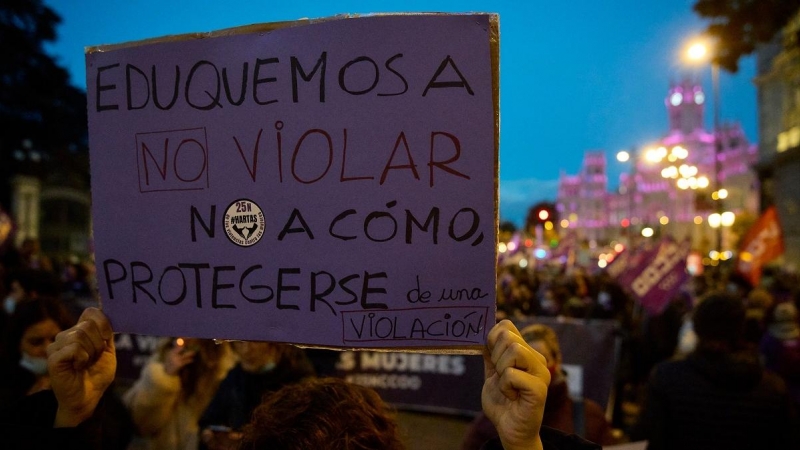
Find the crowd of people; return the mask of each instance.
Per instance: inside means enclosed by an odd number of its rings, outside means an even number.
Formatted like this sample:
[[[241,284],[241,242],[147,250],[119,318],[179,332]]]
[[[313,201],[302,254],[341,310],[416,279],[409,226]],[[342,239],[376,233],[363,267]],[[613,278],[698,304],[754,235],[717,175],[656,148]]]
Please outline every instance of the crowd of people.
[[[594,320],[614,320],[620,345],[619,363],[617,367],[612,425],[624,441],[648,440],[648,448],[797,448],[800,426],[798,415],[800,408],[800,326],[798,320],[800,305],[800,276],[776,265],[765,268],[759,284],[754,287],[730,265],[709,266],[701,274],[690,277],[658,314],[646,311],[627,287],[619,284],[605,270],[547,264],[534,268],[508,264],[498,268],[498,317],[525,318],[532,316],[562,317],[590,323]],[[759,437],[758,445],[751,439]]]
[[[797,448],[800,404],[800,337],[798,276],[776,268],[766,270],[759,286],[752,286],[733,272],[719,268],[691,278],[659,314],[650,316],[607,272],[547,265],[535,268],[501,264],[498,271],[498,320],[541,316],[614,321],[622,346],[616,374],[614,409],[609,418],[595,401],[569,396],[559,339],[551,328],[538,323],[518,330],[508,321],[500,321],[490,333],[485,354],[486,378],[482,393],[483,413],[472,422],[462,444],[462,449],[523,448],[582,449],[632,440],[647,440],[649,448]],[[262,342],[222,342],[184,337],[163,337],[133,385],[114,387],[116,359],[111,327],[102,312],[94,308],[90,265],[52,263],[31,240],[0,255],[0,298],[4,299],[0,317],[0,425],[20,448],[173,449],[398,449],[402,447],[395,418],[374,390],[317,375],[305,351],[291,345]]]

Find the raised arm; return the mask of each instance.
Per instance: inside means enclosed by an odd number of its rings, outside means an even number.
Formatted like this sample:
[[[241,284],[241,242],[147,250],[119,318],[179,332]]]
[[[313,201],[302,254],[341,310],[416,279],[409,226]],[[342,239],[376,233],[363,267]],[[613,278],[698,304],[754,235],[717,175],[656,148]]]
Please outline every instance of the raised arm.
[[[116,359],[112,328],[106,317],[98,308],[87,308],[80,317],[77,325],[58,334],[54,343],[48,347],[48,370],[51,380],[52,389],[58,402],[58,408],[53,427],[74,427],[91,417],[104,392],[113,380],[116,368]]]
[[[526,343],[514,325],[509,320],[503,320],[492,328],[487,339],[487,347],[484,351],[485,373],[485,380],[482,392],[482,404],[484,412],[497,428],[504,450],[542,450],[543,446],[539,434],[543,418],[544,408],[550,377],[545,358]]]

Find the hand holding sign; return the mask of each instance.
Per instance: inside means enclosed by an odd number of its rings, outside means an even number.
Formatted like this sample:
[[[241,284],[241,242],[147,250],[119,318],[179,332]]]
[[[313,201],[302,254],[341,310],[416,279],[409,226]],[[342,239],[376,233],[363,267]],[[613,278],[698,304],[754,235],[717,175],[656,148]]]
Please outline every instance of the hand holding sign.
[[[487,347],[484,354],[486,380],[482,392],[482,404],[485,415],[495,424],[505,450],[526,449],[542,449],[542,443],[539,436],[550,377],[545,358],[526,343],[514,325],[508,319],[496,324],[487,337]]]
[[[58,402],[58,407],[54,427],[71,427],[76,426],[91,416],[104,392],[113,380],[116,368],[116,359],[112,329],[105,315],[97,308],[87,308],[81,316],[77,325],[58,334],[54,343],[48,347],[48,367],[52,388]]]

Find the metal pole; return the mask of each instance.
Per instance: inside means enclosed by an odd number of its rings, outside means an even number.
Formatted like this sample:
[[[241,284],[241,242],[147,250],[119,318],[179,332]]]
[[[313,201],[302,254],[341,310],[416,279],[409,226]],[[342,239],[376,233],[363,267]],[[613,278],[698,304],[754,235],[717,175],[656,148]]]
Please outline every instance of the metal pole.
[[[719,121],[720,119],[720,80],[719,67],[717,63],[712,62],[711,67],[713,104],[713,122],[714,144],[714,189],[718,195],[721,188],[721,163],[720,158],[722,150],[722,146]],[[721,253],[723,251],[722,244],[722,223],[716,230],[716,250]],[[723,213],[723,201],[719,196],[716,202],[716,213],[720,215]]]

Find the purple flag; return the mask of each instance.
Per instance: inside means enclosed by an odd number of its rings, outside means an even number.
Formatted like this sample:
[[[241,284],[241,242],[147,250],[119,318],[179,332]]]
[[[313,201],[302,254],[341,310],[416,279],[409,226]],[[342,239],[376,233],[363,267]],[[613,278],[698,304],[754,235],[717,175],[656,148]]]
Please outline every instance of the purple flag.
[[[663,240],[654,258],[648,258],[643,270],[633,279],[630,285],[630,289],[641,302],[645,310],[652,315],[658,315],[679,290],[688,277],[686,269],[686,260],[690,251],[690,241],[679,243],[669,240]]]

